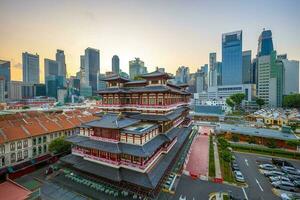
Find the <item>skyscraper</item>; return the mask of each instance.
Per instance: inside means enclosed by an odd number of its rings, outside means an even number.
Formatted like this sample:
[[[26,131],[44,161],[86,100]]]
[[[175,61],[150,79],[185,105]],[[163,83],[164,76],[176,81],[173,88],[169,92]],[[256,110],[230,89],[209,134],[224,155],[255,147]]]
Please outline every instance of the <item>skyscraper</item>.
[[[209,56],[209,86],[217,86],[217,68],[216,53],[210,53]]]
[[[119,61],[119,57],[116,55],[115,54],[112,58],[112,72],[116,73],[114,74],[119,74],[120,72],[120,66],[118,65],[120,65]]]
[[[272,34],[271,30],[263,30],[263,31],[259,37],[258,44],[257,56],[261,56],[270,55],[273,50],[274,50],[273,47]]]
[[[222,37],[222,85],[235,85],[242,84],[242,31],[235,31],[237,32],[232,32],[223,34]]]
[[[11,79],[10,66],[10,61],[0,60],[0,77],[4,77],[5,82],[4,87],[4,98],[8,98],[8,83]]]
[[[175,79],[177,83],[189,83],[187,82],[191,79],[190,78],[189,68],[184,66],[182,66],[177,69]]]
[[[57,61],[49,59],[45,58],[47,59],[44,59],[45,75],[46,94],[47,96],[57,98],[57,92],[58,88],[63,86],[63,83],[59,84],[58,73],[59,75],[59,64]]]
[[[131,79],[134,79],[136,76],[147,73],[147,69],[144,65],[144,63],[140,58],[136,58],[133,60],[129,61],[129,74]]]
[[[247,84],[251,83],[251,50],[246,50],[248,51],[243,51],[242,53],[243,63],[242,68],[243,78],[242,76],[243,80],[243,84]]]
[[[23,82],[30,83],[38,83],[40,82],[39,73],[39,56],[38,54],[34,55],[27,52],[23,53],[22,54],[23,72]]]
[[[89,85],[92,89],[92,92],[94,95],[97,90],[97,85],[98,81],[97,78],[98,74],[100,71],[100,57],[99,50],[88,47],[85,51],[85,59],[84,57],[85,65],[85,78]]]
[[[218,86],[222,85],[222,62],[217,62],[217,71],[216,69],[217,73],[217,84]]]
[[[67,74],[66,70],[65,55],[63,50],[61,50],[57,49],[56,56],[56,60],[58,64],[58,76],[62,76],[65,80],[66,78],[66,72]]]

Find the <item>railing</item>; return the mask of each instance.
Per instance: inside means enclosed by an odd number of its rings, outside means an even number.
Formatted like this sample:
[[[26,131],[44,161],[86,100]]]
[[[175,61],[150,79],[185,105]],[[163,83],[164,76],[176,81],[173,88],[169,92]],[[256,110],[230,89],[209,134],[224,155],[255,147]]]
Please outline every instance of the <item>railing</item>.
[[[94,136],[89,136],[91,137],[89,138],[94,140],[107,142],[118,143],[119,141],[115,139],[103,138],[104,137]]]
[[[99,106],[102,107],[107,107],[114,108],[116,109],[121,107],[122,108],[155,108],[166,109],[175,107],[188,104],[187,102],[181,102],[179,103],[166,105],[152,104],[134,104],[111,104],[99,103]]]

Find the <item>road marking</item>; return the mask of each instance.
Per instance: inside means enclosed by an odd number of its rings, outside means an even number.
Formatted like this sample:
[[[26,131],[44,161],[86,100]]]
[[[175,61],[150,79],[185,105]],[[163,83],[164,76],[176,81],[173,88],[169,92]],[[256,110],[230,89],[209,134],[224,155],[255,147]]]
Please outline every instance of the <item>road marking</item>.
[[[258,180],[256,179],[255,179],[258,185],[261,190],[262,192],[263,190],[263,189],[260,184]]]
[[[245,159],[245,162],[247,166],[249,166],[248,161],[249,160]]]
[[[243,192],[246,199],[247,200],[248,200],[247,194],[246,193],[244,187],[242,187]]]

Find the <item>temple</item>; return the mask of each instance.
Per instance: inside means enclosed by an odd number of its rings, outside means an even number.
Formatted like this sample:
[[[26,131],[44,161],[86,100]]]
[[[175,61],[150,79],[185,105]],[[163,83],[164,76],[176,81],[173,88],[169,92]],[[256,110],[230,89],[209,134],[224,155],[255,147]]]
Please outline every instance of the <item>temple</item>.
[[[189,110],[188,106],[190,95],[185,89],[186,86],[177,86],[169,83],[170,76],[166,73],[157,71],[140,76],[143,80],[132,81],[119,76],[114,76],[103,80],[107,82],[107,88],[97,92],[103,98],[99,105],[103,112],[98,120],[82,124],[80,128],[80,134],[67,138],[72,144],[72,153],[66,156],[61,159],[65,166],[82,174],[93,180],[107,183],[116,187],[125,189],[144,196],[155,197],[159,191],[164,178],[169,173],[172,166],[176,160],[179,153],[191,132],[191,121],[188,116]]]

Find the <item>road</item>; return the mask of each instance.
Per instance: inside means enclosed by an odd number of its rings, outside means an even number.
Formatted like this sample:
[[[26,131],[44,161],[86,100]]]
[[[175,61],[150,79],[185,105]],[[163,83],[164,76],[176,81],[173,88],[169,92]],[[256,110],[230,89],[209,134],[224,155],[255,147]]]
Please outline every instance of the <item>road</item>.
[[[224,184],[219,184],[207,181],[203,181],[199,179],[195,180],[194,181],[191,177],[184,175],[182,175],[180,179],[179,183],[176,189],[175,195],[173,196],[172,200],[179,200],[181,196],[181,198],[186,198],[186,200],[203,200],[208,199],[210,193],[223,191],[224,192],[231,192],[235,198],[236,197],[243,199],[245,198],[243,192],[241,188]]]

